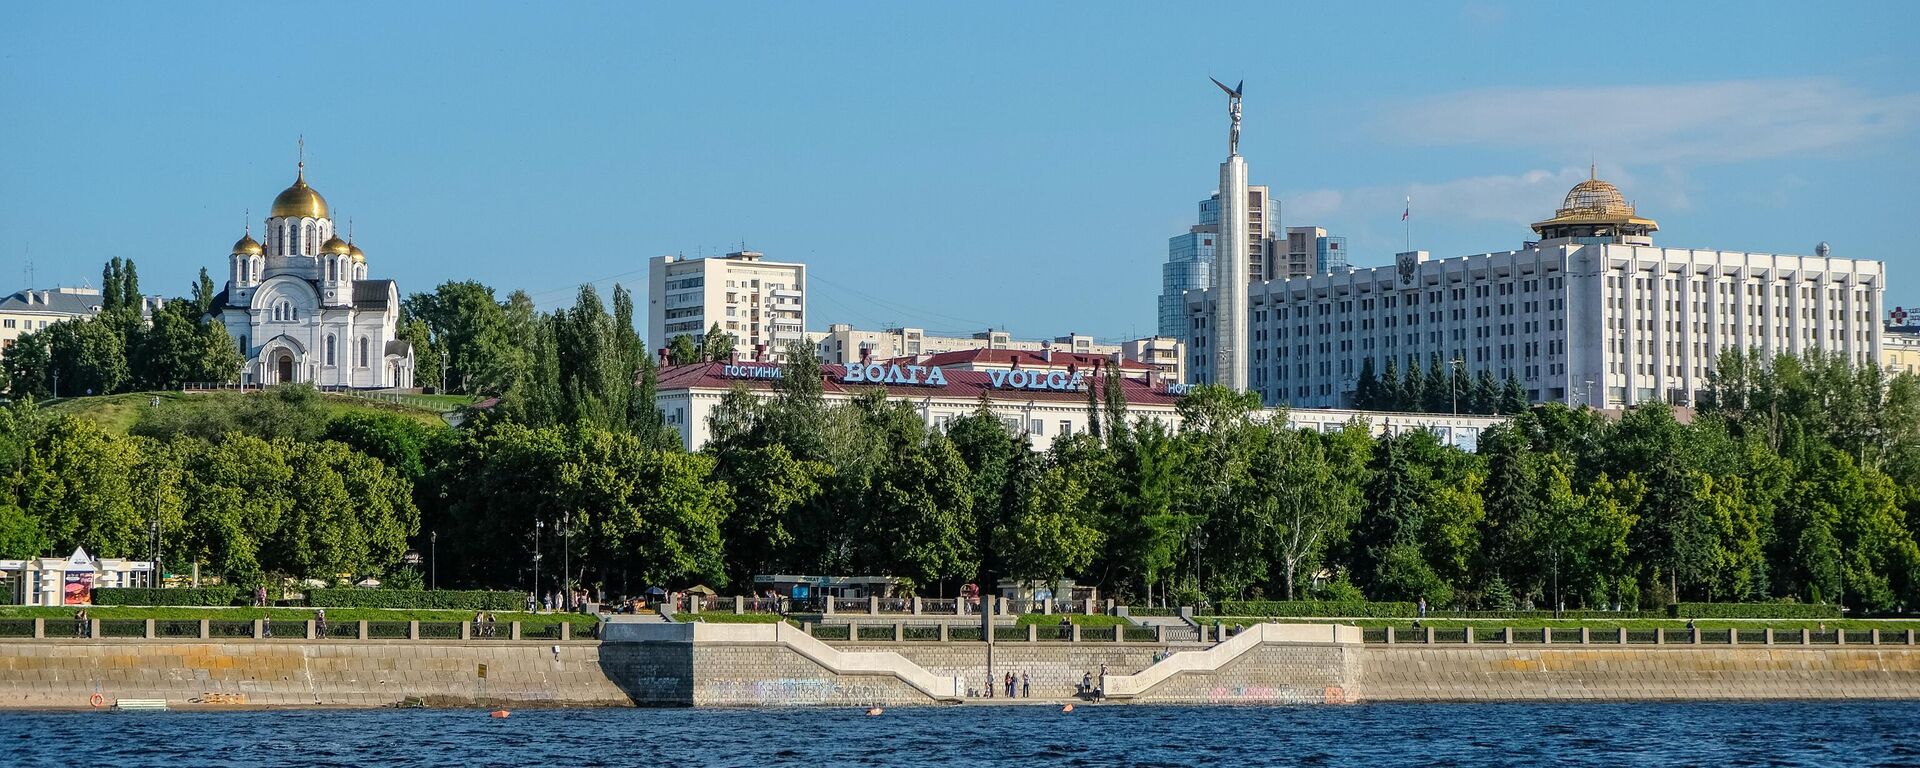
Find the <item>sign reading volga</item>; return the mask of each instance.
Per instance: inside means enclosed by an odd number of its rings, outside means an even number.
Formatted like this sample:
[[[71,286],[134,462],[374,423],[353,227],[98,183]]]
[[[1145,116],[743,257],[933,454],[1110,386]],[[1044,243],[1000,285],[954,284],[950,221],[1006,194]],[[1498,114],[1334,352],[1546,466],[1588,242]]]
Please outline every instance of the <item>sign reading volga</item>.
[[[1012,370],[992,370],[987,372],[991,386],[997,389],[1013,389],[1043,391],[1080,391],[1085,383],[1083,374],[1058,371],[1043,371],[1020,369]]]
[[[874,363],[862,364],[856,363],[846,366],[845,374],[840,378],[841,383],[866,383],[945,387],[948,382],[940,367]]]

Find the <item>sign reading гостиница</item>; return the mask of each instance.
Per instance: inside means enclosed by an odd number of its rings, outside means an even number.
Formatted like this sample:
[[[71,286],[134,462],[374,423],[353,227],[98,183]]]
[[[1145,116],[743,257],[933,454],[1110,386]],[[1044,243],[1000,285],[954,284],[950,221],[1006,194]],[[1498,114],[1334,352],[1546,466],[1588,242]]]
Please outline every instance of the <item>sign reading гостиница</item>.
[[[727,378],[766,379],[783,379],[783,369],[775,365],[752,364],[729,364],[723,367],[722,375]]]

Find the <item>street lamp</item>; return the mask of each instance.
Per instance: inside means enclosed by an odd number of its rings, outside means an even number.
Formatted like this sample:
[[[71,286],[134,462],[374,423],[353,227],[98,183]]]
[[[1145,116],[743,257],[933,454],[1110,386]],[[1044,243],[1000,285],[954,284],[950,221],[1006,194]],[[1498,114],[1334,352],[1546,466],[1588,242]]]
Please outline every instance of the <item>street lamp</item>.
[[[1460,370],[1464,362],[1461,358],[1456,357],[1452,361],[1452,374],[1450,378],[1450,393],[1452,396],[1452,409],[1453,415],[1458,416],[1458,382]]]
[[[442,365],[442,376],[440,390],[440,394],[446,394],[447,388],[448,364],[448,353],[444,346],[441,351]]]
[[[1591,408],[1594,407],[1593,398],[1593,387],[1594,381],[1589,379],[1585,381],[1587,393],[1586,401],[1586,405]]]
[[[540,535],[544,525],[543,521],[536,520],[533,557],[533,582],[532,595],[536,610],[539,606],[540,597],[538,593],[539,573],[539,567],[541,556],[539,545]]]
[[[437,530],[430,532],[430,552],[429,556],[430,572],[430,590],[437,590]]]
[[[570,509],[563,514],[563,563],[562,588],[564,607],[568,610],[572,610],[572,592],[570,584],[570,544],[571,518]]]

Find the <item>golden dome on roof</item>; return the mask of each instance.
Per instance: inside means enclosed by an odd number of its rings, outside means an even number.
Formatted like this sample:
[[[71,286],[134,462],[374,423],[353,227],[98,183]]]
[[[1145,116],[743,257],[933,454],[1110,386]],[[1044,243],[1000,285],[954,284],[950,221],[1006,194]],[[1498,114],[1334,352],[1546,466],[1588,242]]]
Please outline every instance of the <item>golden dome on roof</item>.
[[[1557,211],[1557,216],[1589,215],[1612,216],[1633,216],[1634,207],[1627,203],[1617,187],[1605,181],[1591,178],[1574,186],[1565,197],[1563,204]]]
[[[1570,190],[1553,218],[1533,224],[1532,229],[1545,238],[1577,237],[1586,238],[1644,237],[1659,229],[1655,221],[1638,216],[1636,210],[1613,184],[1599,179],[1591,166],[1589,179],[1578,183]]]
[[[304,181],[304,171],[303,166],[299,172],[295,183],[276,197],[270,211],[270,217],[275,218],[287,217],[300,218],[328,218],[328,207],[323,197]]]
[[[351,246],[345,241],[336,236],[331,237],[321,245],[320,251],[325,254],[344,255],[350,255],[351,251]]]
[[[356,245],[349,243],[349,254],[352,260],[357,263],[364,263],[365,256],[362,250]]]
[[[262,245],[256,241],[248,234],[234,244],[231,254],[259,255],[264,255],[264,249]]]

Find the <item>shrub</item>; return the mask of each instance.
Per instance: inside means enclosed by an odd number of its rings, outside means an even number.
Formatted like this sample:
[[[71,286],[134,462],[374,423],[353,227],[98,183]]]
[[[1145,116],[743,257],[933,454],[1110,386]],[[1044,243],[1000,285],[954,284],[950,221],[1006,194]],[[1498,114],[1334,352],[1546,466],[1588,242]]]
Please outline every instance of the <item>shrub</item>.
[[[1301,601],[1222,601],[1218,613],[1227,616],[1296,617],[1410,618],[1417,616],[1416,604],[1403,602]]]
[[[1558,618],[1572,620],[1639,620],[1668,618],[1668,613],[1660,611],[1609,611],[1587,610],[1563,610],[1557,618],[1552,610],[1455,611],[1430,611],[1427,618],[1492,619],[1551,619]]]
[[[315,608],[401,608],[485,611],[511,611],[525,609],[525,595],[519,592],[480,590],[431,590],[363,589],[342,588],[338,589],[312,589],[307,592],[307,606]]]
[[[92,591],[93,604],[105,606],[226,606],[234,604],[239,595],[239,588],[232,586],[213,586],[196,588],[98,588]]]
[[[1683,603],[1668,605],[1668,616],[1675,618],[1717,618],[1782,619],[1839,619],[1843,616],[1840,607],[1832,605],[1788,603]]]

